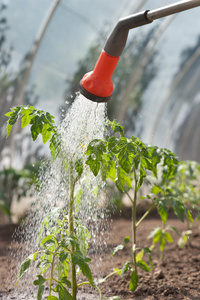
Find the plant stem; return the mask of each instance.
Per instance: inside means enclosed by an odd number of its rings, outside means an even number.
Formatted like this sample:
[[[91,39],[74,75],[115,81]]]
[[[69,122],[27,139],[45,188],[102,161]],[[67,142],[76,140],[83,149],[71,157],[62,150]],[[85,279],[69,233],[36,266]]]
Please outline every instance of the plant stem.
[[[160,257],[162,264],[164,261],[164,250],[165,249],[161,250],[161,254]],[[165,232],[165,224],[166,223],[162,222],[162,232]]]
[[[74,231],[74,222],[73,218],[74,202],[74,191],[73,172],[73,166],[72,162],[70,162],[69,167],[69,206],[68,210],[69,224],[69,235],[73,235]],[[71,245],[71,251],[72,253],[70,255],[71,263],[72,281],[72,294],[73,300],[76,300],[77,287],[76,276],[76,272],[75,265],[73,261],[73,253],[75,249],[73,245]]]
[[[144,214],[137,223],[136,226],[137,228],[140,224],[147,216],[156,205],[155,202]]]
[[[134,179],[135,183],[134,190],[134,194],[132,210],[132,236],[133,250],[132,254],[133,266],[135,272],[137,273],[136,258],[136,226],[136,209],[137,193],[137,183],[136,172],[134,168]]]
[[[51,265],[51,271],[49,281],[49,296],[51,296],[51,289],[52,281],[54,280],[53,275],[54,262],[57,252],[57,251],[60,247],[59,245],[58,247],[55,251],[53,255],[53,257]]]

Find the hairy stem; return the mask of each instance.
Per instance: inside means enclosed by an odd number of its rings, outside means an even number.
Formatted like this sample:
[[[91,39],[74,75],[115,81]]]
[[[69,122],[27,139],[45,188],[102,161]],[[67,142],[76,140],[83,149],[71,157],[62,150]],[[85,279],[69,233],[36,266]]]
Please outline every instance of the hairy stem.
[[[164,261],[164,250],[165,249],[161,250],[161,254],[160,257],[162,264]],[[166,231],[165,230],[165,224],[166,223],[162,222],[162,232]]]
[[[49,281],[50,279],[49,286],[49,296],[51,296],[51,292],[52,288],[51,285],[52,287],[52,281],[54,280],[53,275],[54,266],[54,262],[57,252],[60,247],[60,245],[55,251],[53,255],[52,261],[51,264],[50,278]]]
[[[74,231],[74,221],[73,217],[74,205],[74,190],[73,171],[73,165],[74,164],[70,163],[69,168],[69,206],[68,210],[69,224],[69,235],[73,235]],[[71,252],[70,256],[71,262],[72,282],[72,294],[73,300],[76,300],[77,289],[76,272],[75,265],[73,261],[73,254],[74,250],[75,250],[73,245],[71,245]]]
[[[136,209],[137,193],[137,183],[136,172],[134,168],[134,180],[135,184],[134,189],[134,194],[132,210],[132,230],[133,250],[132,254],[133,266],[136,273],[137,273],[136,258],[136,227]]]

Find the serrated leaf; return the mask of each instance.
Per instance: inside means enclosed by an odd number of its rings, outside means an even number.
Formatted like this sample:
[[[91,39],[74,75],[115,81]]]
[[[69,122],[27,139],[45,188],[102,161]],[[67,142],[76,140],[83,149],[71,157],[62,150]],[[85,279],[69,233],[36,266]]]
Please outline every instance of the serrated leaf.
[[[131,275],[131,277],[129,285],[129,290],[131,291],[135,291],[137,287],[138,281],[138,276],[136,271],[133,271]]]
[[[118,159],[120,166],[124,169],[126,173],[129,173],[131,170],[133,164],[133,160],[134,156],[135,148],[132,143],[127,142],[127,139],[125,138],[121,138],[118,144],[119,150]],[[121,144],[120,146],[120,142],[121,140]]]
[[[100,162],[102,161],[102,157],[105,151],[106,151],[106,147],[101,139],[95,139],[91,142],[90,142],[85,153],[88,157],[86,161],[86,164],[89,165],[90,168],[94,175],[96,177],[100,169]]]
[[[73,262],[74,264],[79,266],[83,274],[89,281],[92,286],[94,286],[93,278],[92,273],[89,267],[89,266],[86,261],[86,258],[82,256],[81,252],[77,251],[76,250],[73,254]]]
[[[71,295],[64,286],[63,286],[59,288],[59,300],[73,300],[73,297]]]
[[[94,175],[95,176],[97,176],[100,169],[100,163],[96,158],[94,159],[91,155],[87,158],[86,163],[90,168],[92,172]]]
[[[164,224],[165,224],[168,218],[168,210],[169,210],[164,201],[159,201],[158,203],[157,210],[158,208],[158,212]]]
[[[185,211],[183,203],[179,201],[172,201],[172,207],[174,211],[174,213],[178,216],[179,220],[182,220],[180,221],[184,222],[184,215]]]
[[[22,115],[21,128],[25,128],[26,126],[30,124],[31,118],[29,114],[30,114],[31,110],[23,110],[22,113]]]
[[[49,128],[52,127],[48,124],[44,124],[42,130],[42,137],[44,145],[48,140],[49,142],[49,140],[51,137],[51,131],[49,131]]]
[[[10,117],[8,121],[9,126],[10,125],[14,125],[17,121],[19,118],[21,110],[21,107],[15,107],[11,109],[13,110],[12,111],[9,116]],[[8,114],[5,115],[8,116]]]
[[[61,262],[65,261],[68,256],[68,253],[64,251],[61,251],[59,254],[59,259]]]
[[[137,262],[137,266],[141,267],[144,271],[148,272],[152,270],[151,269],[147,264],[145,261],[141,260],[140,260],[138,261]]]
[[[7,138],[9,136],[12,129],[12,125],[11,125],[7,123],[6,132],[7,130]]]

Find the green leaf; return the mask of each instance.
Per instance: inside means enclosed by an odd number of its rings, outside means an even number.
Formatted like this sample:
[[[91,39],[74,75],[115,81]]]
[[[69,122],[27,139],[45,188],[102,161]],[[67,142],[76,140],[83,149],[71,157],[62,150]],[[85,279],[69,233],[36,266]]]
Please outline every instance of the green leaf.
[[[184,204],[182,202],[178,201],[172,201],[172,207],[174,211],[174,212],[183,223],[184,221],[184,212],[185,214]]]
[[[81,160],[80,158],[76,160],[75,165],[75,169],[78,174],[79,178],[80,178],[83,172],[83,163],[82,158]]]
[[[42,300],[42,296],[44,291],[44,287],[45,289],[44,285],[39,285],[37,295],[37,300]]]
[[[129,173],[131,170],[133,164],[133,160],[135,151],[135,148],[132,143],[127,142],[127,139],[123,137],[124,138],[120,138],[118,146],[119,147],[119,151],[118,158],[120,166],[124,169],[126,173]]]
[[[121,271],[121,275],[120,273],[121,279],[125,273],[130,269],[130,262],[126,262],[123,267]]]
[[[128,236],[124,238],[124,244],[128,244],[130,240],[130,237]]]
[[[31,261],[28,257],[25,261],[23,261],[20,267],[20,269],[17,276],[17,281],[16,286],[18,282],[18,281],[23,275],[24,273],[28,271],[29,267],[30,267]]]
[[[81,253],[82,252],[76,251],[74,252],[72,257],[73,261],[74,264],[79,266],[83,274],[89,281],[92,286],[94,286],[93,278],[92,273],[86,261],[88,259],[84,257],[83,257]]]
[[[136,256],[136,262],[138,262],[138,261],[142,260],[144,254],[144,250],[142,249]]]
[[[40,245],[43,249],[44,248],[48,247],[48,244],[50,246],[55,244],[55,241],[51,238],[55,238],[54,237],[53,235],[49,235],[42,239],[41,243],[40,241]]]
[[[51,131],[49,131],[49,130],[51,126],[48,124],[44,124],[42,130],[42,135],[43,143],[45,144],[51,137]]]
[[[17,121],[19,118],[21,110],[21,105],[20,107],[16,107],[12,108],[12,112],[10,112],[6,114],[5,115],[10,117],[8,121],[9,126],[10,125],[14,125]]]
[[[71,283],[67,278],[69,277],[65,276],[61,278],[61,282],[67,285],[69,289],[70,287],[71,289]]]
[[[124,249],[124,245],[123,244],[119,244],[121,245],[116,246],[113,251],[111,255],[113,256],[114,255],[120,250]]]
[[[152,193],[155,194],[159,194],[157,193],[162,192],[162,188],[160,186],[154,185],[151,190]]]
[[[31,118],[29,114],[30,114],[31,110],[25,109],[23,109],[22,113],[21,111],[22,117],[22,121],[21,128],[25,128],[26,126],[30,124]]]
[[[143,180],[146,176],[145,170],[141,165],[140,168],[140,176],[139,181],[137,185],[137,192],[142,185],[143,183]]]
[[[50,295],[52,296],[48,296],[46,300],[61,300],[59,299],[55,296],[54,296]]]
[[[131,188],[132,184],[132,179],[130,175],[127,175],[125,171],[121,167],[117,167],[117,178],[115,179],[115,183],[120,192],[124,192],[125,188],[126,184],[128,188]]]
[[[37,268],[41,268],[40,269],[41,274],[45,273],[50,265],[50,261],[47,259],[46,258],[42,259],[37,265]]]
[[[157,205],[158,212],[164,224],[165,224],[168,218],[168,210],[169,210],[164,201],[158,201],[158,207]]]
[[[190,210],[186,208],[185,211],[186,209],[186,216],[188,220],[189,220],[192,224],[194,220],[193,220]]]
[[[157,229],[153,229],[149,236],[148,237],[148,238],[152,238],[153,236],[153,241],[151,242],[156,243],[160,240],[162,234],[162,230],[159,228],[155,228]]]
[[[12,125],[8,124],[7,125],[6,129],[7,131],[7,138],[9,136],[12,128]]]
[[[165,238],[165,234],[162,233],[161,235],[160,242],[160,251],[162,251],[163,252],[165,248],[166,241]]]
[[[170,233],[169,232],[165,232],[165,239],[168,241],[166,242],[173,243],[173,239]]]
[[[137,260],[137,265],[143,269],[143,270],[147,272],[151,271],[151,268],[147,265],[145,261],[141,260],[139,260],[138,262]]]
[[[100,169],[100,163],[95,157],[94,159],[91,155],[87,158],[86,163],[90,168],[94,175],[95,176],[97,176]]]
[[[42,276],[41,275],[37,275],[38,279],[33,282],[33,284],[37,286],[37,285],[41,285],[45,283],[46,279]]]
[[[59,135],[56,133],[54,133],[50,141],[49,147],[51,152],[52,159],[55,160],[58,155],[60,151],[60,135]]]
[[[135,291],[137,287],[138,283],[138,276],[136,271],[133,271],[131,275],[131,277],[129,285],[129,290],[131,291]]]
[[[59,300],[73,300],[73,297],[71,295],[64,286],[60,286],[59,291]]]
[[[121,136],[124,136],[124,127],[119,124],[116,120],[112,120],[114,121],[108,121],[108,123],[111,127],[115,134],[116,133],[120,133]]]
[[[68,253],[64,251],[61,251],[59,254],[59,259],[61,262],[65,261],[68,256]]]
[[[106,148],[103,141],[99,139],[95,139],[91,142],[90,142],[85,153],[88,157],[86,161],[86,164],[89,165],[90,169],[96,177],[100,169],[100,162],[102,161],[102,157],[104,153],[106,150]]]

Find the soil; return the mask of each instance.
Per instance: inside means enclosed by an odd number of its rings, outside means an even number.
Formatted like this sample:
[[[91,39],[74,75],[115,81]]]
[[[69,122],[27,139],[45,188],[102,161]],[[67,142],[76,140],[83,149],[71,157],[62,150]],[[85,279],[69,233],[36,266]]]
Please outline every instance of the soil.
[[[160,300],[164,299],[179,300],[183,299],[200,300],[200,230],[199,223],[195,223],[193,227],[190,241],[190,245],[183,248],[177,247],[177,241],[178,237],[172,232],[174,243],[166,244],[165,257],[164,263],[161,263],[159,257],[159,248],[157,245],[152,253],[154,268],[151,272],[145,272],[139,269],[139,281],[137,290],[134,293],[129,291],[130,272],[127,272],[122,279],[117,275],[111,276],[105,283],[98,285],[104,297],[120,296],[122,300],[135,299],[142,299],[149,300],[156,299]],[[130,259],[130,253],[127,248],[119,252],[111,258],[111,253],[114,247],[123,242],[124,237],[131,236],[131,220],[120,218],[110,221],[107,227],[107,245],[104,246],[96,244],[95,254],[94,258],[94,253],[90,253],[90,257],[93,258],[93,275],[104,277],[112,272],[113,268],[121,268],[126,261]],[[16,227],[12,225],[0,226],[0,299],[5,300],[14,300],[18,299],[35,300],[34,291],[30,292],[28,298],[22,291],[18,290],[14,291],[14,284],[8,280],[11,269],[16,269],[16,263],[13,258],[9,256],[8,247],[16,248],[15,242],[11,244],[11,236]],[[149,219],[144,221],[138,228],[137,237],[137,247],[151,246],[151,242],[147,238],[151,230],[161,223],[159,219]],[[80,291],[78,298],[80,300],[95,300],[99,299],[97,292],[89,288],[85,288]],[[180,232],[186,229],[186,225],[173,218],[169,220],[168,224],[177,228]]]

